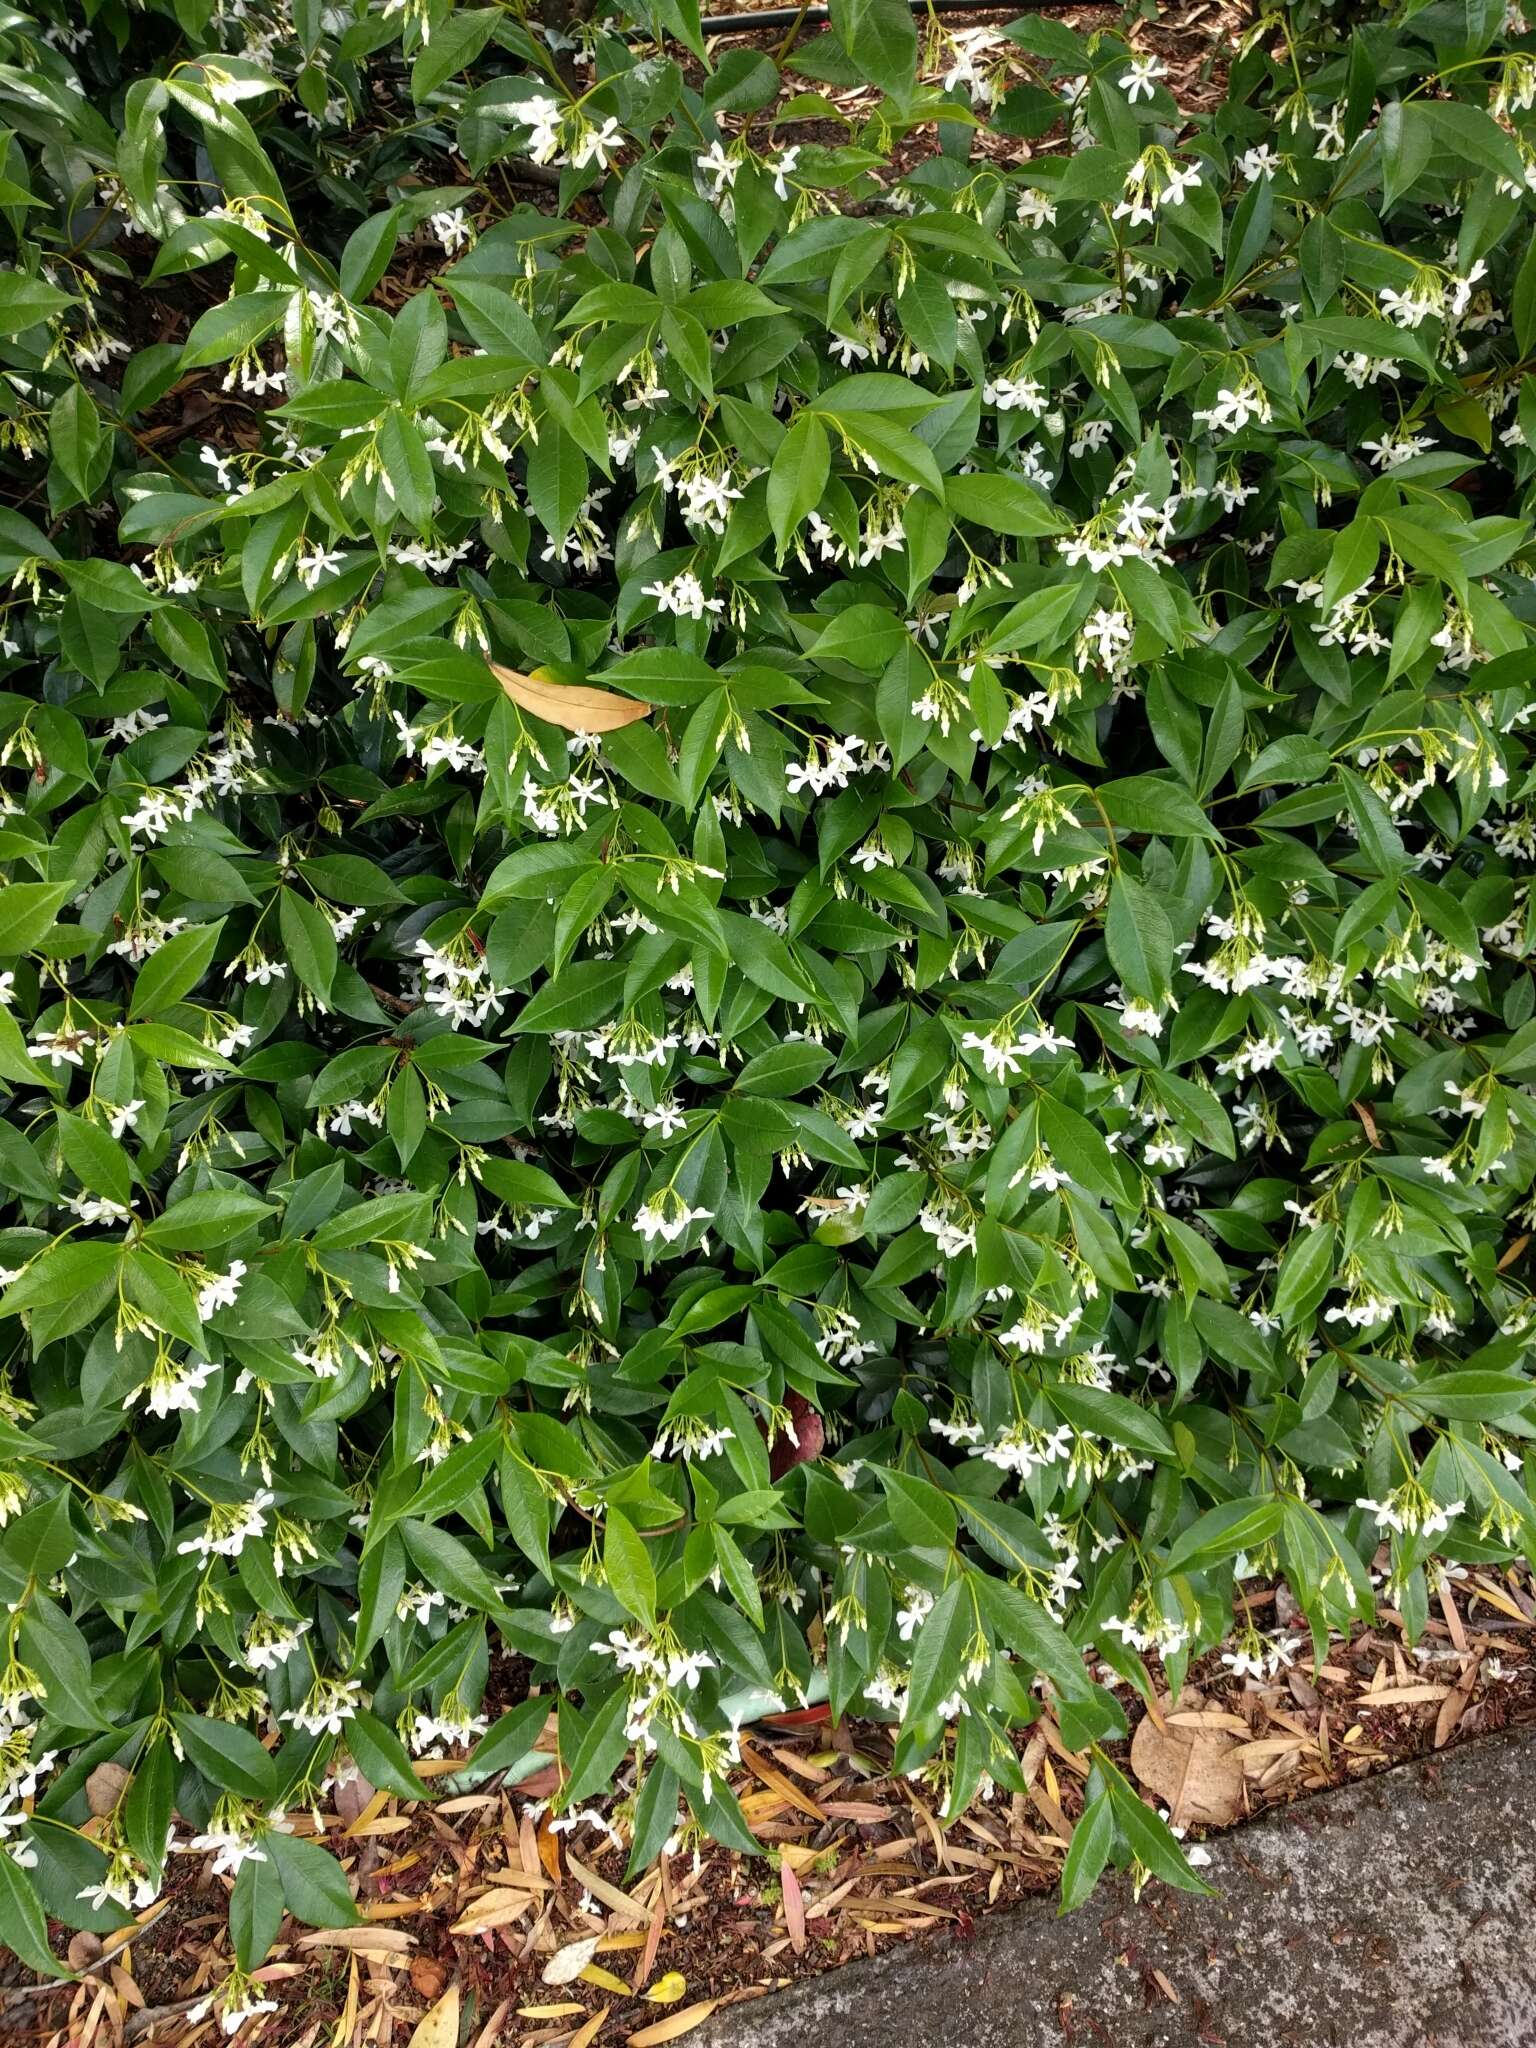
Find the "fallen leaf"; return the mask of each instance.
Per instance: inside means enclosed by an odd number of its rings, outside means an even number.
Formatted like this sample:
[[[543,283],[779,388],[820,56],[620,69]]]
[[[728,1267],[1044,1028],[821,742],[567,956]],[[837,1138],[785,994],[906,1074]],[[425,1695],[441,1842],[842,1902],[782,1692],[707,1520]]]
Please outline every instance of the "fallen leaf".
[[[511,2009],[510,1999],[504,1999],[494,2009],[483,2027],[475,2038],[474,2048],[490,2048],[500,2037],[505,2020]]]
[[[571,1875],[580,1882],[591,1896],[607,1906],[616,1914],[636,1924],[644,1924],[648,1918],[647,1910],[638,1904],[627,1894],[582,1863],[567,1849],[566,1862]]]
[[[762,1758],[750,1744],[742,1743],[742,1761],[764,1785],[777,1792],[787,1804],[808,1816],[819,1826],[825,1822],[824,1810],[789,1780],[782,1772]],[[817,1445],[820,1446],[820,1421],[817,1417]]]
[[[796,1954],[804,1953],[806,1945],[806,1920],[803,1893],[797,1874],[788,1861],[781,1862],[780,1875],[786,1925],[792,1948]]]
[[[1442,1703],[1437,1718],[1433,1741],[1435,1749],[1443,1747],[1455,1732],[1480,1677],[1482,1660],[1480,1655],[1471,1661],[1458,1686]]]
[[[416,1946],[417,1937],[401,1930],[365,1926],[341,1929],[320,1929],[301,1936],[295,1945],[301,1949],[337,1947],[381,1954],[390,1952],[407,1953]],[[428,1997],[442,1988],[441,1981],[429,1992],[418,1983],[417,1990]]]
[[[454,1984],[421,2019],[411,2037],[407,2048],[457,2048],[460,2022],[460,1995],[458,1986]]]
[[[1453,1689],[1443,1684],[1423,1683],[1383,1687],[1361,1696],[1355,1703],[1356,1711],[1371,1710],[1390,1705],[1425,1704],[1444,1700]]]
[[[104,1817],[114,1811],[131,1781],[131,1774],[122,1766],[112,1762],[106,1762],[96,1767],[88,1776],[85,1787],[90,1813],[97,1817]]]
[[[680,1972],[674,1970],[666,1973],[647,1989],[642,1996],[649,2002],[662,2005],[675,2005],[686,1995],[687,1986],[686,1979]]]
[[[563,1986],[575,1981],[590,1963],[597,1949],[599,1937],[589,1936],[565,1945],[552,1956],[541,1974],[543,1983],[555,1987]]]
[[[663,1930],[666,1899],[664,1886],[658,1883],[643,1952],[632,1984],[637,1988],[648,1980],[655,1963]]]
[[[628,2048],[662,2048],[662,2044],[675,2040],[703,2023],[720,2003],[719,1999],[709,1999],[687,2007],[627,2036]]]
[[[1131,1765],[1139,1782],[1167,1804],[1171,1825],[1224,1825],[1234,1820],[1242,1809],[1244,1777],[1242,1763],[1233,1753],[1237,1745],[1234,1735],[1222,1727],[1170,1723],[1160,1730],[1148,1716],[1139,1723],[1131,1747]],[[1204,1704],[1199,1695],[1187,1690],[1176,1703],[1182,1711],[1195,1711]],[[1165,1714],[1172,1702],[1164,1702]]]
[[[490,666],[508,697],[519,706],[548,723],[569,731],[602,733],[623,728],[646,717],[651,708],[647,703],[608,691],[550,681],[539,669],[527,674],[494,663]]]
[[[360,1975],[357,1956],[354,1952],[349,1958],[347,1994],[333,2039],[346,2041],[352,2039],[352,2030],[356,2022],[360,2001]]]
[[[825,1429],[822,1417],[801,1394],[791,1391],[787,1398],[791,1424],[774,1438],[770,1454],[770,1473],[775,1483],[797,1465],[813,1461],[819,1457],[825,1442]]]
[[[521,2007],[517,2009],[520,2017],[536,2019],[554,2019],[573,2016],[584,2013],[586,2008],[579,2003],[573,2002],[562,2002]]]
[[[611,2008],[606,2006],[598,2009],[571,2037],[566,2048],[589,2048],[604,2024]],[[624,1987],[626,1993],[629,1987]]]
[[[511,1923],[527,1914],[533,1906],[533,1900],[527,1892],[496,1888],[485,1893],[470,1906],[459,1920],[452,1924],[450,1932],[459,1935],[470,1935],[488,1932]]]
[[[612,1972],[594,1963],[589,1963],[580,1971],[580,1980],[611,1991],[620,1996],[626,1997],[630,1995],[630,1986]]]
[[[373,1818],[384,1802],[385,1795],[380,1795],[370,1781],[355,1768],[348,1780],[335,1791],[333,1803],[336,1814],[348,1827]]]

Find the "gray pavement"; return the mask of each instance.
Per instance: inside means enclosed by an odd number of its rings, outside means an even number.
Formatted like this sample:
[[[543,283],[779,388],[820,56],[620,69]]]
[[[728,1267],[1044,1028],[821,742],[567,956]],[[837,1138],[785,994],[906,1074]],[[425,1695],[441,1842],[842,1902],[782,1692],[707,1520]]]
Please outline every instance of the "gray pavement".
[[[1536,2048],[1536,1728],[1494,1735],[1277,1812],[1210,1843],[1216,1898],[1196,1898],[1152,1885],[1137,1904],[1119,1878],[1065,1919],[1048,1899],[979,1922],[969,1942],[944,1932],[718,2014],[690,2038],[690,2048]]]

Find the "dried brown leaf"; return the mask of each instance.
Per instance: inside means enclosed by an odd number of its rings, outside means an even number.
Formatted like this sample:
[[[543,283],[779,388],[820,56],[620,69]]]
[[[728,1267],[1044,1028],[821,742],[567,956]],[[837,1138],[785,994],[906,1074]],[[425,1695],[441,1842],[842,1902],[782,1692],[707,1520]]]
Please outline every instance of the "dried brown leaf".
[[[533,715],[564,730],[603,733],[619,729],[647,717],[650,705],[609,691],[551,681],[537,670],[528,674],[493,663],[491,667],[508,698]]]
[[[1170,1723],[1161,1731],[1148,1716],[1139,1723],[1132,1743],[1131,1766],[1140,1783],[1166,1803],[1172,1825],[1226,1825],[1238,1816],[1243,1803],[1243,1767],[1234,1753],[1237,1745],[1234,1735],[1223,1727]],[[1199,1706],[1200,1701],[1185,1694],[1178,1703],[1181,1709]]]
[[[742,1761],[756,1778],[793,1808],[803,1813],[820,1825],[826,1818],[823,1808],[803,1792],[780,1770],[760,1756],[750,1744],[744,1742],[741,1746]]]
[[[527,1891],[496,1888],[481,1895],[452,1926],[450,1931],[456,1935],[478,1935],[512,1923],[526,1915],[532,1909],[533,1899]]]
[[[299,1937],[295,1945],[301,1949],[333,1947],[363,1951],[407,1953],[417,1945],[417,1937],[402,1930],[365,1926],[352,1928],[315,1930]],[[419,1983],[417,1989],[430,1996]],[[435,1988],[442,1989],[440,1982]]]
[[[1376,1688],[1362,1696],[1356,1704],[1358,1710],[1373,1710],[1392,1705],[1427,1704],[1445,1699],[1452,1689],[1444,1685],[1427,1682]]]
[[[333,1804],[336,1814],[343,1823],[349,1826],[374,1819],[382,1808],[388,1795],[379,1793],[369,1780],[360,1771],[354,1770],[352,1776],[335,1791]]]
[[[588,1893],[622,1918],[643,1926],[649,1917],[647,1911],[618,1887],[605,1880],[601,1875],[579,1861],[568,1848],[566,1854],[567,1867],[574,1878],[583,1885]]]
[[[85,1788],[90,1812],[96,1817],[104,1817],[114,1811],[130,1783],[131,1775],[123,1766],[113,1762],[106,1762],[96,1766],[87,1779]]]

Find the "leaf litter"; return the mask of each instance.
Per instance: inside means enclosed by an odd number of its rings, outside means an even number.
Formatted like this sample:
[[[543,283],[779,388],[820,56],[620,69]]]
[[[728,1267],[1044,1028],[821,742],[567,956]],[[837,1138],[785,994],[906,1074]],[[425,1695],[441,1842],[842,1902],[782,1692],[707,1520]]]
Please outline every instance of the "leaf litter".
[[[343,1857],[362,1920],[356,1928],[309,1931],[289,1921],[257,1979],[279,2010],[246,2025],[235,2048],[658,2048],[689,2035],[717,2010],[918,1935],[964,1940],[977,1915],[1054,1889],[1082,1806],[1089,1760],[1070,1751],[1049,1711],[1017,1734],[1028,1795],[996,1794],[945,1822],[941,1787],[891,1774],[892,1731],[875,1722],[760,1724],[746,1741],[731,1785],[766,1855],[748,1858],[714,1844],[684,1845],[629,1882],[599,1806],[577,1850],[574,1829],[551,1830],[545,1800],[555,1781],[483,1789],[429,1806],[354,1786],[343,1810],[292,1816],[297,1831],[322,1838]],[[1448,1567],[1434,1617],[1415,1646],[1392,1611],[1314,1661],[1308,1648],[1271,1676],[1245,1672],[1239,1645],[1253,1613],[1273,1605],[1285,1621],[1285,1588],[1244,1588],[1232,1644],[1197,1661],[1177,1701],[1156,1685],[1150,1702],[1119,1686],[1133,1734],[1111,1751],[1155,1804],[1192,1837],[1518,1721],[1536,1720],[1536,1588],[1528,1571]],[[3,2038],[51,2048],[223,2048],[216,2020],[191,2013],[228,1967],[227,1881],[201,1859],[177,1858],[165,1897],[131,1938],[79,1936],[69,1955],[80,1981],[40,1985],[14,1964],[0,2003]]]

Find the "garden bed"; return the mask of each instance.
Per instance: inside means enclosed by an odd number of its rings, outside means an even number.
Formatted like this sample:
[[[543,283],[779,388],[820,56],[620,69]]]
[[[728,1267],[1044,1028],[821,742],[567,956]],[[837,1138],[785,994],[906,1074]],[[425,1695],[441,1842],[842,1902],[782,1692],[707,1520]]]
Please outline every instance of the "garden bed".
[[[345,1865],[366,1925],[327,1933],[290,1927],[260,1976],[280,2005],[249,2037],[269,2048],[403,2048],[429,2010],[454,1990],[465,2048],[562,2048],[665,2038],[646,2031],[668,2021],[679,2037],[717,2012],[925,1935],[941,1945],[970,1941],[979,1918],[1055,1892],[1081,1807],[1088,1760],[1067,1750],[1050,1713],[1018,1737],[1028,1794],[997,1793],[945,1824],[941,1787],[890,1774],[891,1730],[871,1721],[832,1725],[816,1709],[755,1726],[733,1787],[768,1857],[752,1859],[704,1842],[697,1860],[685,1844],[626,1886],[623,1855],[604,1832],[613,1802],[600,1799],[569,1828],[548,1810],[554,1774],[414,1805],[355,1782],[320,1816],[320,1834]],[[1130,1687],[1119,1689],[1136,1738],[1111,1752],[1196,1844],[1265,1814],[1536,1718],[1536,1602],[1529,1573],[1459,1573],[1445,1583],[1426,1635],[1410,1645],[1394,1615],[1331,1648],[1320,1669],[1298,1637],[1293,1662],[1263,1680],[1233,1670],[1241,1638],[1197,1663],[1185,1698],[1149,1721]],[[83,1986],[6,1992],[11,2023],[46,2035],[66,2022],[77,2040],[182,2048],[218,2040],[217,2021],[188,2013],[227,1970],[227,1884],[196,1856],[175,1859],[165,1896],[129,1947],[114,1942],[108,1968],[93,1937],[77,1937],[71,1959],[97,1965]],[[1275,1589],[1250,1586],[1245,1610],[1272,1632]]]

